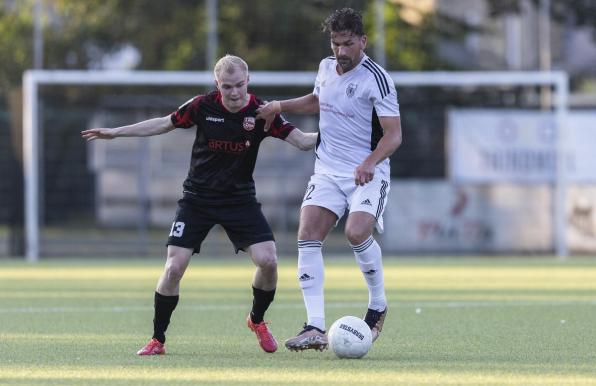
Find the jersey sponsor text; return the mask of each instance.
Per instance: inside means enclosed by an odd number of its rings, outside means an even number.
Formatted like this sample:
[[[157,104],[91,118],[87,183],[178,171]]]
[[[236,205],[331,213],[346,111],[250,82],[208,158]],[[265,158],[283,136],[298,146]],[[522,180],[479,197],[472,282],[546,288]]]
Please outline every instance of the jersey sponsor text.
[[[250,144],[250,141],[242,142],[238,142],[223,140],[213,139],[209,139],[208,143],[210,150],[217,152],[221,152],[232,153],[236,154],[243,153],[247,149]]]

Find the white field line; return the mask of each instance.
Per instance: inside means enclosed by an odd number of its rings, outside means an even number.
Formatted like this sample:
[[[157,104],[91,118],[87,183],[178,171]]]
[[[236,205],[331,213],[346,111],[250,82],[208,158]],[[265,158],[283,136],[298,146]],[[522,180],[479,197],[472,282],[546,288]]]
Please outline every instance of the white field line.
[[[467,302],[463,301],[457,302],[453,301],[439,302],[410,302],[390,303],[390,308],[457,308],[510,307],[543,306],[568,306],[572,305],[587,306],[596,306],[596,300],[588,301],[471,301]],[[37,313],[95,313],[142,312],[152,311],[154,307],[146,306],[114,306],[112,307],[30,307],[8,308],[0,308],[0,314]],[[251,304],[226,305],[193,305],[179,307],[179,310],[201,311],[234,310],[240,310],[249,308]],[[331,302],[326,304],[326,308],[331,308],[362,307],[365,302],[358,303],[348,302]],[[271,306],[276,309],[300,309],[304,308],[303,303],[287,303],[275,304]]]

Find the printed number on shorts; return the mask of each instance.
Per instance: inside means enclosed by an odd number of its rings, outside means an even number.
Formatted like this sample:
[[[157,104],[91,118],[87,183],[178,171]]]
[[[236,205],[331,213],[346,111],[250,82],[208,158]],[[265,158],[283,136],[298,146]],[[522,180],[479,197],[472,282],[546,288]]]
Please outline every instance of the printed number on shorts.
[[[182,236],[185,225],[185,223],[183,222],[174,222],[171,229],[169,236],[180,237]]]
[[[304,196],[303,201],[309,200],[312,198],[311,195],[315,188],[315,185],[313,184],[311,184],[307,186],[306,192]]]

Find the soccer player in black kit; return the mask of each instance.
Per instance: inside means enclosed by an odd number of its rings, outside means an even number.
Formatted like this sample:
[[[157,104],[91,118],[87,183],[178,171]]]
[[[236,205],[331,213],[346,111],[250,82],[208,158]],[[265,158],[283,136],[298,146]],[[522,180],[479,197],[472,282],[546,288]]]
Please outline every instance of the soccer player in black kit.
[[[312,149],[316,143],[317,133],[304,133],[278,115],[269,131],[263,131],[264,121],[255,119],[257,107],[263,102],[247,91],[249,77],[247,64],[240,57],[225,55],[214,66],[215,81],[217,90],[205,95],[199,95],[185,103],[170,115],[116,128],[99,128],[82,131],[82,137],[88,140],[159,135],[177,128],[188,128],[196,126],[196,136],[192,149],[191,163],[188,175],[183,185],[183,191],[167,243],[167,257],[164,271],[159,279],[155,294],[154,333],[152,339],[138,351],[137,355],[156,355],[165,354],[165,333],[179,298],[179,284],[193,253],[199,253],[201,244],[212,227],[218,223],[223,227],[237,251],[242,250],[248,253],[257,268],[252,282],[253,304],[247,319],[247,325],[256,335],[261,348],[266,352],[275,352],[278,344],[263,320],[264,314],[273,300],[277,282],[277,257],[273,235],[256,199],[254,182],[252,176],[260,143],[267,136],[280,138],[302,150]]]

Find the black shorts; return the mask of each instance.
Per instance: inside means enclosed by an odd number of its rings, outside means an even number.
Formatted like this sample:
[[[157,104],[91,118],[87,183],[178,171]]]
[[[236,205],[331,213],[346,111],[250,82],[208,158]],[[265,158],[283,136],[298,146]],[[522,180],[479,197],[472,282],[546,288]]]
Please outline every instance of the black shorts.
[[[234,246],[236,252],[257,243],[267,241],[274,241],[273,233],[261,210],[261,204],[255,201],[241,204],[228,204],[224,205],[202,204],[185,195],[178,203],[178,207],[175,219],[172,225],[167,244],[192,249],[196,253],[200,253],[200,248],[203,241],[212,227],[218,224],[223,227]]]

